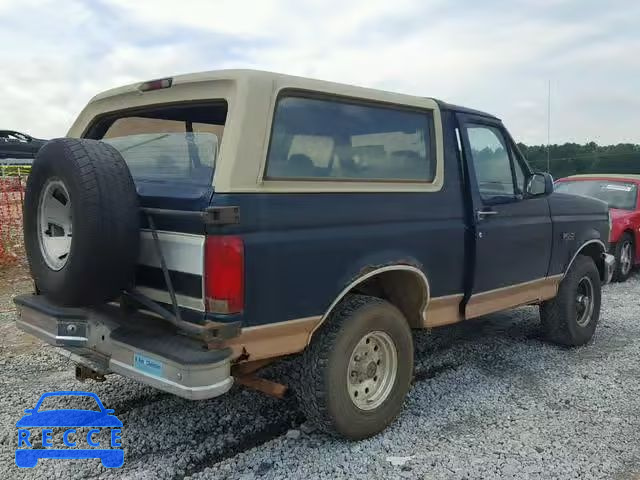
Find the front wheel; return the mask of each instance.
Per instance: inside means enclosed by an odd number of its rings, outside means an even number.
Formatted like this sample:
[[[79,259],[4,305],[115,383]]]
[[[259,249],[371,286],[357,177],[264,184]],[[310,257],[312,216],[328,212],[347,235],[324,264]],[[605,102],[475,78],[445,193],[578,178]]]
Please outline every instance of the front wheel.
[[[571,346],[578,346],[586,344],[593,336],[599,318],[601,301],[601,285],[599,273],[594,261],[590,257],[578,255],[561,283],[556,297],[541,304],[540,312],[543,328],[549,340],[560,345]]]
[[[303,356],[296,392],[301,408],[311,422],[325,432],[355,440],[370,437],[385,429],[397,416],[401,410],[413,376],[413,341],[411,331],[404,316],[396,307],[379,298],[362,295],[349,295],[338,306],[327,322],[315,335],[312,343]]]
[[[613,281],[620,282],[625,281],[630,276],[632,268],[635,262],[633,238],[629,233],[626,233],[621,236],[619,241],[617,242],[614,254],[616,261],[616,265],[613,277]]]

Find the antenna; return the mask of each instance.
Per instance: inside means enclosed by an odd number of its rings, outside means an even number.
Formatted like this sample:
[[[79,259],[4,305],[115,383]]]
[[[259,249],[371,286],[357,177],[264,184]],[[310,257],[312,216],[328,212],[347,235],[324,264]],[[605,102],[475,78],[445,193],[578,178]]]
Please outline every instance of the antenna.
[[[551,115],[551,82],[549,78],[548,83],[548,91],[547,114],[547,173],[550,173],[550,137]]]

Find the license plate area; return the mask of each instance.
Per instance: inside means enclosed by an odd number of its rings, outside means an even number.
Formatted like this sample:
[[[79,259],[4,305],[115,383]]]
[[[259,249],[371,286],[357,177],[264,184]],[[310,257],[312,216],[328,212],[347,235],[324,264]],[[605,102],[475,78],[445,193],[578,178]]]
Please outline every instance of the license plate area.
[[[134,355],[134,368],[146,374],[161,378],[165,378],[165,366],[164,362],[162,362],[149,356],[136,352]]]

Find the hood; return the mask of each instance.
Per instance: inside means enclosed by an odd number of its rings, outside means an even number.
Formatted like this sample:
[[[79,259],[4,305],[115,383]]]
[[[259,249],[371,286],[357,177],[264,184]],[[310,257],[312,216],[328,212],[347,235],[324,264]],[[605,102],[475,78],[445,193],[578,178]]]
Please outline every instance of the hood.
[[[567,215],[576,214],[585,215],[594,214],[607,216],[608,208],[607,204],[603,201],[594,198],[572,194],[559,192],[553,192],[549,197],[552,214],[557,215]]]

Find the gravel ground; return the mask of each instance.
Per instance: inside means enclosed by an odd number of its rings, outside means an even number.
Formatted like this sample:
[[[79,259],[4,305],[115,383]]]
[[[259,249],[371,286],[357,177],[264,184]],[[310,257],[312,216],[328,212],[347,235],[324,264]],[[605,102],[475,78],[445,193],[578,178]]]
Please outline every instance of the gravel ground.
[[[637,379],[640,372],[640,276],[634,276],[627,283],[605,286],[601,322],[591,345],[571,351],[546,344],[541,340],[536,307],[527,307],[462,324],[416,335],[416,380],[400,418],[387,431],[370,440],[354,443],[334,439],[309,430],[292,399],[280,401],[237,387],[221,398],[192,403],[112,375],[106,383],[76,383],[71,362],[14,329],[8,298],[17,291],[28,289],[29,281],[18,271],[14,276],[22,279],[0,287],[0,478],[114,478],[281,478],[439,478],[464,479],[513,478],[640,478],[640,431],[639,427],[640,389]],[[31,408],[43,392],[62,389],[91,390],[124,422],[123,443],[127,452],[123,469],[105,470],[97,460],[77,461],[42,460],[34,470],[17,470],[13,458],[16,441],[16,423],[25,408]]]

